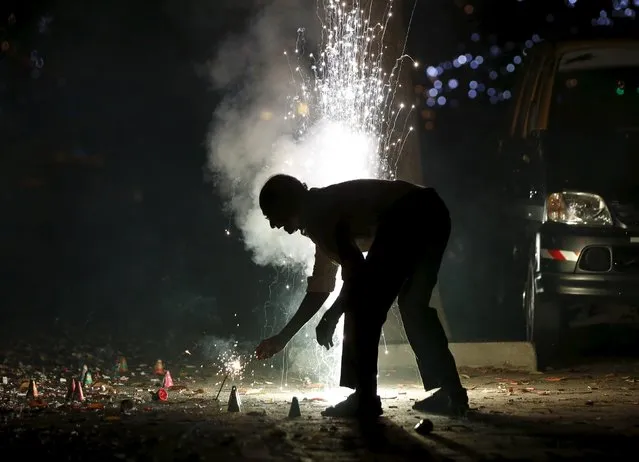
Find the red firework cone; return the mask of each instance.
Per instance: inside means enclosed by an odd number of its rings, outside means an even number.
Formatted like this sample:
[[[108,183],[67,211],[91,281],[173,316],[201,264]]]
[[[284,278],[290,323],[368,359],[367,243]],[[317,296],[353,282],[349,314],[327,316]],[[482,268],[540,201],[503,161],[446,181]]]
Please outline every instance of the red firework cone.
[[[69,381],[69,384],[67,390],[66,400],[69,401],[73,400],[76,388],[76,380],[77,379],[73,378]]]
[[[160,388],[156,393],[156,398],[160,401],[167,401],[168,399],[168,393],[165,388]]]
[[[83,402],[85,398],[83,392],[81,383],[76,381],[75,389],[72,396],[73,396],[72,400]]]
[[[170,371],[167,370],[165,374],[163,379],[162,388],[168,389],[172,387],[174,385]]]

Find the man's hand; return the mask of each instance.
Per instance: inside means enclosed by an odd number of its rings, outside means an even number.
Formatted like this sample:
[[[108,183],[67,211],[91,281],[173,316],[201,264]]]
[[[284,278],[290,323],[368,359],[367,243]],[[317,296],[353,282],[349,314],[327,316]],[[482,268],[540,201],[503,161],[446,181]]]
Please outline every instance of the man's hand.
[[[262,341],[257,347],[255,352],[257,359],[262,360],[268,359],[284,349],[284,348],[288,342],[279,335],[275,335]]]
[[[328,350],[334,345],[333,340],[333,335],[340,317],[341,317],[341,312],[333,308],[326,311],[326,312],[316,327],[316,334],[317,342]]]

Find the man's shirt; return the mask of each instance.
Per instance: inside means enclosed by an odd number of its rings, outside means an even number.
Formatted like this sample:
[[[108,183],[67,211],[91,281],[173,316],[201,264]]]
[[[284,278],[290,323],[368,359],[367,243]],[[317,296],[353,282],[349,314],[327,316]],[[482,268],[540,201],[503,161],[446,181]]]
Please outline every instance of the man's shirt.
[[[321,188],[309,189],[310,200],[302,218],[303,233],[316,244],[315,261],[312,274],[308,279],[307,292],[332,292],[335,287],[335,282],[338,265],[351,258],[361,257],[361,253],[368,251],[374,238],[378,224],[384,215],[398,199],[422,187],[402,181],[368,180],[354,180]]]

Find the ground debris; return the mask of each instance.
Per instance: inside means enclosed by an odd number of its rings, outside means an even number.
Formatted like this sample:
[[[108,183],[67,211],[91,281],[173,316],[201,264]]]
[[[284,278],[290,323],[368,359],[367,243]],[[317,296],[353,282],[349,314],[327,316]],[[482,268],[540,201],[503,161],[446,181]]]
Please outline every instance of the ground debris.
[[[126,348],[127,372],[121,373],[113,367],[121,353],[113,348],[98,349],[82,346],[70,354],[54,347],[43,359],[31,346],[26,353],[10,352],[0,365],[0,446],[26,457],[59,458],[66,460],[103,460],[106,453],[113,460],[167,461],[246,460],[345,462],[364,460],[422,460],[543,459],[550,450],[555,458],[577,458],[582,454],[608,461],[628,451],[639,436],[639,412],[637,370],[613,374],[594,371],[554,371],[551,376],[500,370],[469,370],[462,376],[474,410],[464,419],[422,415],[410,409],[415,400],[424,398],[422,387],[400,371],[380,374],[384,414],[378,423],[365,426],[343,419],[322,418],[319,411],[341,398],[308,378],[290,381],[284,390],[278,373],[258,375],[246,380],[227,380],[217,401],[213,401],[225,378],[198,363],[194,355],[183,355],[179,362],[163,357],[164,367],[171,370],[175,384],[168,388],[167,402],[153,401],[149,396],[160,388],[161,380],[152,370],[158,355],[142,353],[133,346]],[[66,394],[70,379],[78,378],[85,363],[91,371],[93,383],[85,388],[85,402],[67,402]],[[228,414],[227,400],[233,384],[241,394],[243,412]],[[423,418],[431,419],[434,429],[424,437],[414,431],[415,424]],[[302,418],[293,420],[287,418],[292,396],[298,396]],[[39,395],[27,401],[28,381],[36,380]]]

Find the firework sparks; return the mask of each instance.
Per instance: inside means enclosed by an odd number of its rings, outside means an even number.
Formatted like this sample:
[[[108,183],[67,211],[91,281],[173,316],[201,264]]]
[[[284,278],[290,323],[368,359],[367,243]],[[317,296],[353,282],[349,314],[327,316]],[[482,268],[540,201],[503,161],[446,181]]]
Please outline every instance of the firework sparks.
[[[356,163],[359,168],[349,168],[346,179],[335,172],[335,162],[321,163],[332,167],[332,175],[322,175],[323,185],[356,178],[394,178],[393,167],[412,128],[408,125],[414,105],[409,108],[402,102],[395,101],[398,80],[397,75],[404,58],[411,59],[406,55],[398,56],[390,73],[384,69],[384,37],[388,22],[392,16],[393,1],[389,1],[383,18],[373,22],[370,11],[362,9],[359,1],[354,1],[350,8],[334,0],[325,0],[317,7],[325,13],[322,22],[322,40],[319,53],[304,56],[305,30],[299,28],[296,50],[297,62],[293,70],[293,81],[297,88],[296,94],[290,97],[290,109],[286,115],[287,119],[298,120],[298,137],[314,136],[319,130],[317,158],[331,159],[331,153],[338,153],[343,161]],[[300,62],[307,58],[310,64],[306,67]],[[311,162],[307,167],[313,168],[318,162]],[[312,179],[317,172],[307,172]]]
[[[242,380],[249,364],[254,360],[254,353],[247,354],[247,345],[241,345],[238,341],[231,339],[224,339],[213,336],[205,336],[200,339],[195,346],[198,352],[206,361],[206,365],[215,370],[217,375],[223,376],[227,376],[233,379]],[[192,354],[190,350],[185,350],[185,354],[190,356]]]
[[[219,374],[231,377],[231,378],[240,380],[244,377],[247,367],[251,362],[253,358],[253,355],[246,355],[238,353],[236,349],[231,349],[226,351],[222,351],[215,362],[218,368]]]
[[[241,376],[244,370],[245,365],[242,362],[241,358],[237,356],[233,355],[224,362],[224,371],[229,375],[233,377],[237,376]]]

